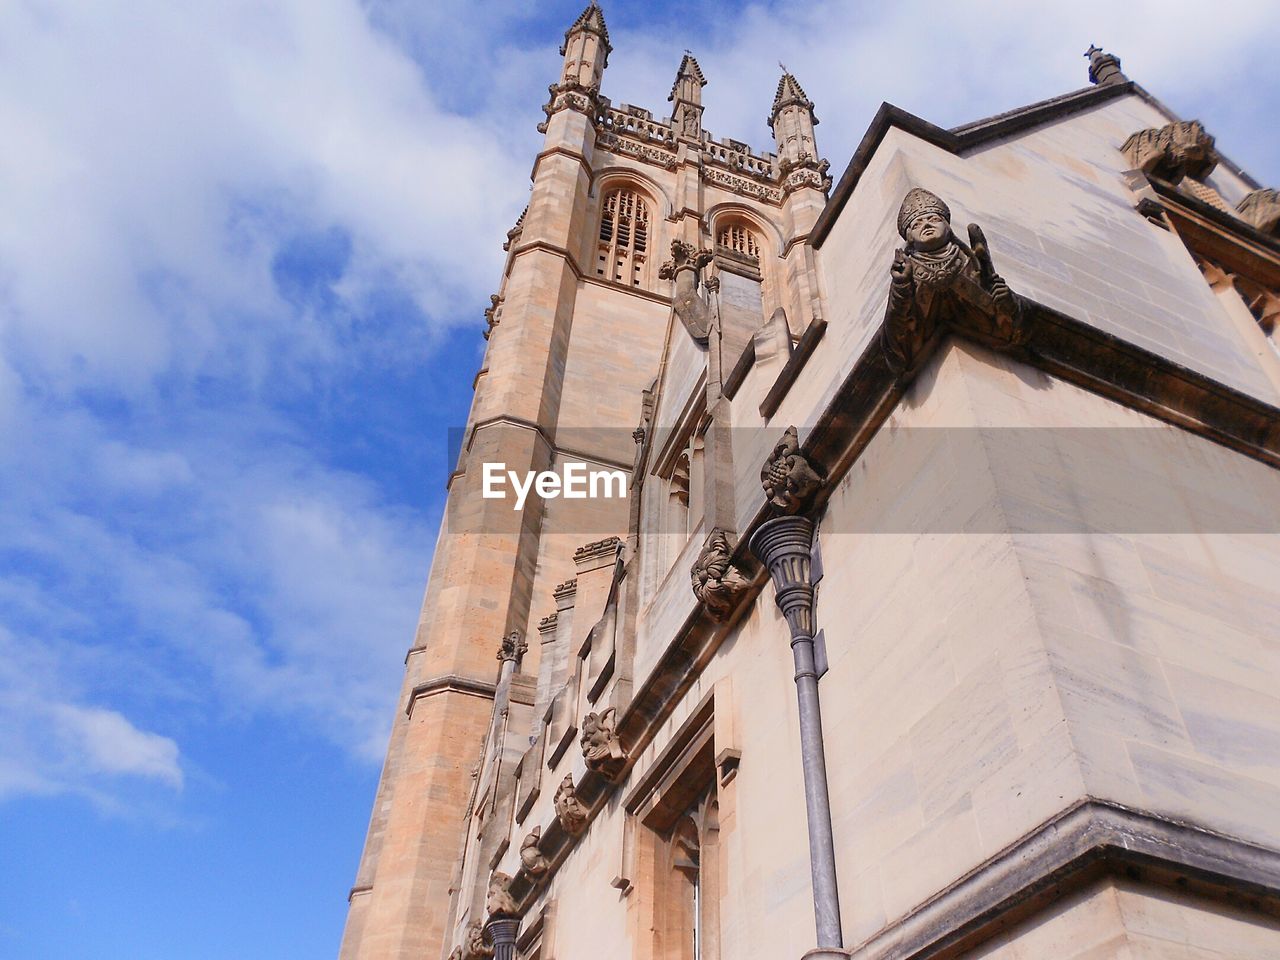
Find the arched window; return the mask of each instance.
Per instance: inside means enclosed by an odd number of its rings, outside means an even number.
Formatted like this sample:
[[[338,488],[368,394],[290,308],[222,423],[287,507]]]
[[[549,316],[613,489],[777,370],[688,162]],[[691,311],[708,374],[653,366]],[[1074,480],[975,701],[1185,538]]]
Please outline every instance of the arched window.
[[[760,244],[757,235],[745,222],[735,220],[722,225],[717,236],[717,246],[721,251],[758,264],[760,260]]]
[[[596,269],[597,275],[608,280],[634,286],[647,286],[647,249],[649,238],[649,208],[643,196],[630,188],[618,188],[606,194],[602,208]]]

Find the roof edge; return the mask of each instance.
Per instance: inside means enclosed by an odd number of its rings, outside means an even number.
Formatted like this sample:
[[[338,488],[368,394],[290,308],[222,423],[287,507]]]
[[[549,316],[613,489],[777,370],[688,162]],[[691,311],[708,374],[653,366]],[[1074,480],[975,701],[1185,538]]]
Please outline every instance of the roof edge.
[[[811,235],[814,249],[820,248],[884,137],[895,127],[958,156],[988,142],[1050,122],[1131,93],[1150,101],[1155,100],[1131,81],[1126,83],[1093,86],[946,130],[890,103],[882,103],[816,223]],[[1167,108],[1155,102],[1158,109],[1168,113]]]
[[[1174,121],[1182,119],[1133,80],[1122,83],[1091,86],[946,130],[890,103],[882,103],[855,151],[845,171],[815,224],[810,241],[814,249],[820,248],[885,135],[895,127],[958,156],[991,141],[1060,119],[1126,95],[1135,95]],[[1219,151],[1219,162],[1253,189],[1258,189],[1261,184]]]

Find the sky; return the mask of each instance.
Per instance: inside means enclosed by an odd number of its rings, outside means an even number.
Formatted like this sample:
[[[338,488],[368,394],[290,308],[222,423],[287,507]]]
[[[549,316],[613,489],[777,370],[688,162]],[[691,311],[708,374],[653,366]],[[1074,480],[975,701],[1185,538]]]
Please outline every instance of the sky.
[[[503,239],[525,202],[546,85],[558,78],[561,36],[584,2],[474,0],[5,0],[0,3],[0,885],[0,957],[4,960],[283,960],[335,956],[443,502],[449,428],[463,424],[482,351],[483,311],[500,278]],[[839,175],[882,99],[946,127],[1086,86],[1085,48],[1095,42],[1122,57],[1124,71],[1184,117],[1202,119],[1223,152],[1265,184],[1280,185],[1280,77],[1274,65],[1280,6],[1269,0],[1186,3],[864,3],[847,0],[729,3],[607,0],[604,8],[614,46],[603,93],[666,114],[666,94],[684,48],[696,53],[707,77],[705,127],[770,150],[766,115],[783,61],[817,104],[819,146]]]

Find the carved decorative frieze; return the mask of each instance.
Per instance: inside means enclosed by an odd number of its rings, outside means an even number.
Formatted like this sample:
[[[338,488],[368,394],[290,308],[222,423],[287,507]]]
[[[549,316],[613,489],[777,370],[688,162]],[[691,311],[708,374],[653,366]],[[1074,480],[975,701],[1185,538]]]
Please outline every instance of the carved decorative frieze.
[[[528,645],[524,640],[520,631],[514,631],[502,638],[496,658],[501,661],[512,661],[519,662],[523,655],[528,650]]]
[[[600,713],[590,712],[583,718],[580,742],[587,767],[610,780],[614,779],[625,765],[628,756],[619,739],[616,730],[615,710],[611,707]]]
[[[576,577],[561,583],[556,586],[553,590],[553,596],[557,601],[576,592],[577,581]]]
[[[897,376],[904,378],[914,373],[943,329],[949,325],[993,347],[1012,346],[1025,341],[1019,301],[993,267],[986,239],[976,223],[968,226],[970,246],[958,241],[951,229],[949,208],[940,198],[925,189],[914,188],[907,193],[900,208],[897,225],[906,245],[895,252],[891,273],[892,278],[881,339],[886,361]]]
[[[1121,149],[1132,168],[1176,184],[1186,176],[1200,181],[1211,172],[1218,162],[1218,156],[1214,146],[1214,138],[1208,135],[1200,121],[1175,121],[1159,128],[1151,128],[1134,133],[1126,140]]]
[[[627,156],[671,170],[678,166],[678,158],[674,152],[652,145],[640,143],[613,133],[603,131],[597,134],[596,147],[618,154]]]
[[[583,114],[594,119],[599,112],[600,105],[599,86],[582,84],[576,77],[568,77],[559,83],[549,85],[548,90],[550,97],[548,102],[543,107],[543,111],[548,119],[557,112],[567,109]],[[547,127],[547,120],[537,124],[538,131],[545,134]]]
[[[832,184],[832,179],[828,174],[830,162],[825,159],[819,162],[815,161],[792,167],[782,178],[782,191],[785,196],[804,187],[813,187],[825,193],[829,190]]]
[[[486,903],[486,911],[490,920],[500,918],[517,917],[519,913],[516,902],[510,892],[512,877],[503,872],[495,871],[490,876],[487,890]]]
[[[724,621],[731,615],[738,601],[748,586],[748,582],[731,562],[732,548],[727,532],[721,529],[715,529],[708,538],[701,553],[692,566],[691,575],[692,589],[696,598],[705,605],[714,620]]]
[[[1262,188],[1250,193],[1238,204],[1237,211],[1242,218],[1264,234],[1280,237],[1280,191],[1270,188]]]
[[[572,836],[578,835],[586,825],[589,813],[577,797],[572,773],[566,775],[557,789],[553,801],[557,817],[563,829]]]
[[[797,429],[790,425],[778,442],[761,470],[761,482],[770,503],[781,512],[789,514],[797,512],[804,508],[820,484],[822,478],[800,451]]]
[[[533,830],[523,839],[520,849],[520,856],[522,867],[527,874],[534,877],[540,876],[548,870],[549,863],[539,846],[541,835],[541,826],[535,826]]]
[[[730,172],[709,167],[702,167],[702,179],[707,182],[727,189],[736,194],[751,197],[772,204],[781,204],[784,198],[784,192],[781,188],[758,182]]]
[[[547,632],[555,629],[558,621],[558,612],[554,612],[540,619],[538,626],[539,632]]]

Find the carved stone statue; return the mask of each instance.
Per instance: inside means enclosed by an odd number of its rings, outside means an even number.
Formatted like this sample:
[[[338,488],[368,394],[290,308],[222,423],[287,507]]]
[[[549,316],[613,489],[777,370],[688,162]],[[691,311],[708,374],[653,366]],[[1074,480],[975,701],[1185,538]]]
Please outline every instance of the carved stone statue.
[[[713,253],[708,250],[699,250],[691,244],[678,239],[671,242],[672,258],[660,266],[659,275],[661,279],[674,281],[673,308],[692,336],[699,340],[705,340],[709,335],[712,322],[711,308],[698,292],[698,287],[701,269],[713,260]]]
[[[1237,210],[1241,217],[1261,232],[1280,238],[1280,190],[1265,188],[1250,192],[1238,205]]]
[[[499,661],[510,660],[518,662],[529,647],[518,630],[513,632],[502,638],[496,657]]]
[[[494,951],[492,945],[485,941],[482,921],[476,919],[468,925],[464,943],[461,948],[462,960],[487,960],[493,956]]]
[[[577,798],[572,773],[565,776],[557,790],[554,797],[554,806],[558,820],[567,833],[575,836],[580,833],[587,823],[588,813],[586,809]]]
[[[549,867],[549,863],[539,846],[541,835],[541,826],[537,826],[524,838],[520,850],[520,857],[523,868],[528,875],[535,877],[540,876],[546,872]]]
[[[486,909],[489,919],[515,917],[519,915],[517,905],[510,892],[512,877],[499,871],[494,871],[490,877],[487,891],[486,904]]]
[[[927,347],[948,323],[993,346],[1015,345],[1025,339],[1020,324],[1021,305],[1002,278],[995,272],[984,233],[975,223],[968,226],[969,246],[960,241],[951,230],[949,207],[929,190],[914,188],[905,195],[896,223],[906,245],[895,252],[882,342],[888,364],[902,378],[914,372],[925,357]]]
[[[805,506],[809,498],[821,483],[821,477],[800,452],[797,432],[795,426],[789,426],[761,469],[761,482],[770,503],[785,514],[796,513]]]
[[[590,711],[583,719],[580,741],[587,768],[600,773],[611,781],[620,771],[628,758],[616,733],[615,710],[611,707],[599,714]]]
[[[713,530],[691,570],[692,589],[697,599],[703,603],[716,621],[723,621],[730,616],[748,583],[731,561],[732,549],[726,531],[718,528]]]
[[[1175,184],[1185,177],[1201,180],[1211,172],[1218,162],[1214,138],[1208,135],[1200,121],[1174,121],[1162,127],[1146,129],[1132,134],[1120,148],[1133,168]]]

